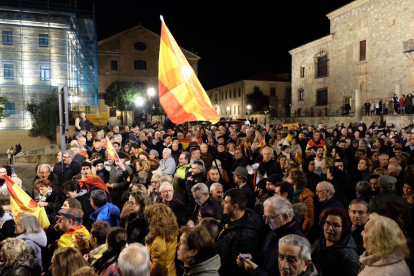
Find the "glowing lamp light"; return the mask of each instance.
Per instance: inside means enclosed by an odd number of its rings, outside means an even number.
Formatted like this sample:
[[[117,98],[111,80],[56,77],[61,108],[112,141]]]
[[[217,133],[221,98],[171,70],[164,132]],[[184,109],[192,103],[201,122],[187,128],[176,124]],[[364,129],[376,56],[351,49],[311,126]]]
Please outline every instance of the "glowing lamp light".
[[[78,96],[74,96],[73,99],[73,100],[76,104],[79,100],[79,97]]]
[[[251,108],[251,106],[249,105],[247,105],[247,109],[250,110]]]
[[[138,106],[143,106],[144,102],[144,101],[143,97],[139,96],[138,95],[135,101],[135,104]]]
[[[149,94],[147,95],[151,97],[155,95],[155,89],[153,88],[148,88],[147,93]]]

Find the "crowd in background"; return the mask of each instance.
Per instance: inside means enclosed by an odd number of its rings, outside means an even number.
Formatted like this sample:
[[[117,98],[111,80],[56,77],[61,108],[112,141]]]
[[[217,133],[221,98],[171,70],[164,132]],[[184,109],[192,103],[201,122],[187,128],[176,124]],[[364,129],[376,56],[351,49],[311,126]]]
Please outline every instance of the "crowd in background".
[[[136,126],[114,127],[108,131],[99,130],[87,131],[79,118],[78,123],[81,127],[70,143],[70,148],[58,154],[56,165],[38,164],[31,187],[26,191],[38,205],[44,207],[51,225],[43,230],[35,215],[25,214],[15,218],[11,211],[8,191],[4,184],[4,175],[9,175],[16,184],[24,188],[18,175],[0,167],[0,226],[1,258],[0,275],[171,275],[364,275],[410,275],[414,269],[413,246],[414,164],[414,124],[397,130],[393,126],[381,128],[374,123],[367,127],[366,123],[330,126],[306,124],[290,129],[277,125],[177,125],[148,121]],[[105,138],[110,140],[119,157],[108,156]]]

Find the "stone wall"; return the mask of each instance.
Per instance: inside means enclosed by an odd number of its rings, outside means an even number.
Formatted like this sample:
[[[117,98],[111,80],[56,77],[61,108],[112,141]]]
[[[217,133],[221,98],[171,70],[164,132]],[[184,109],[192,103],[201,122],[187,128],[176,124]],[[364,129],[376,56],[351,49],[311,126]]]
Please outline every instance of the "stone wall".
[[[414,38],[414,0],[357,0],[327,15],[330,20],[331,31],[328,36],[299,47],[291,51],[292,59],[292,113],[299,108],[303,109],[316,106],[317,94],[318,89],[328,89],[328,102],[327,106],[333,114],[344,105],[346,98],[350,98],[350,104],[354,109],[355,89],[362,89],[362,103],[389,99],[396,93],[408,95],[414,88],[414,67],[413,58],[408,59],[402,51],[404,41]],[[328,77],[316,78],[317,70],[317,58],[325,55],[328,57]],[[360,41],[366,41],[366,60],[360,60]],[[304,91],[304,101],[299,101],[299,89]],[[305,69],[305,74],[301,77],[301,68]]]

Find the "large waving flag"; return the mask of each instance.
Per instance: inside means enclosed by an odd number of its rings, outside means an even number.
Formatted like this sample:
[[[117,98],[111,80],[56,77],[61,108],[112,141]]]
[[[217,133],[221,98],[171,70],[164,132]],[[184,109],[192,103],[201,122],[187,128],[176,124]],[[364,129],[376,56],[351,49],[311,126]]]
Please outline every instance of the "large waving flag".
[[[159,96],[160,102],[166,113],[171,121],[177,124],[193,121],[209,121],[216,124],[220,118],[218,114],[212,106],[209,98],[197,77],[193,69],[190,65],[174,38],[167,27],[162,17],[161,18],[162,24],[161,35],[159,61]]]
[[[40,207],[34,200],[30,198],[30,196],[17,185],[5,174],[5,181],[10,197],[11,208],[12,212],[15,216],[16,221],[20,215],[26,213],[35,215],[38,219],[42,228],[47,228],[50,224],[50,223],[45,210],[44,207]]]

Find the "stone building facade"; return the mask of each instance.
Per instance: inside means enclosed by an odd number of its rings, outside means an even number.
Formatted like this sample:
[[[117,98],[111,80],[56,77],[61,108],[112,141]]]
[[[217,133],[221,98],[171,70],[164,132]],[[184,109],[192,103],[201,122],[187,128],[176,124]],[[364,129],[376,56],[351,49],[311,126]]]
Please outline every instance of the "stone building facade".
[[[411,50],[409,45],[407,53],[403,53],[403,43],[414,38],[414,0],[356,0],[326,15],[330,21],[330,34],[320,39],[301,46],[290,51],[292,58],[292,116],[311,116],[318,111],[322,111],[323,115],[340,115],[345,104],[350,103],[352,112],[355,108],[356,89],[361,90],[361,98],[358,102],[358,106],[363,104],[367,101],[390,100],[395,92],[399,95],[411,93],[414,89],[414,56],[409,52],[414,50],[414,42]]]
[[[121,120],[121,113],[114,108],[106,106],[103,99],[103,95],[108,86],[115,81],[122,81],[134,83],[145,95],[148,88],[154,88],[156,92],[154,97],[158,97],[158,65],[160,41],[160,36],[140,25],[139,25],[98,42],[99,76],[99,86],[98,93],[99,97],[98,104],[99,115],[106,120],[112,125],[120,124]],[[181,49],[197,75],[198,72],[198,60],[201,58],[195,54],[182,48]],[[136,108],[133,112],[128,112],[127,117],[128,124],[131,124],[140,112],[140,108]]]
[[[248,114],[248,108],[249,104],[246,100],[246,96],[256,91],[262,91],[264,95],[269,96],[269,111],[274,116],[284,116],[289,108],[291,93],[291,83],[288,79],[288,75],[275,75],[265,72],[248,79],[228,84],[206,91],[210,99],[213,106],[221,117],[228,117],[245,118]],[[252,114],[258,110],[250,110],[250,114]]]

